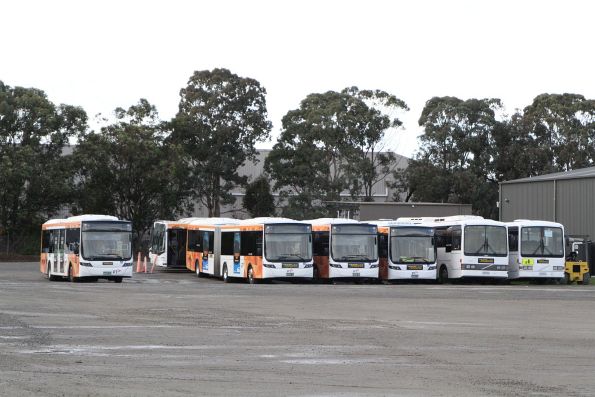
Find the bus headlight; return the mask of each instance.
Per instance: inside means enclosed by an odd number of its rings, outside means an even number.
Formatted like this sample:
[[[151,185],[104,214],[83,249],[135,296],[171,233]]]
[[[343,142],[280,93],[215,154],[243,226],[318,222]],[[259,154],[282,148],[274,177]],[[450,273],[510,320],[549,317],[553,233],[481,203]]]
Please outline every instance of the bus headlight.
[[[428,270],[436,270],[436,265],[430,265],[428,268]]]
[[[334,268],[341,268],[343,267],[339,264],[329,263],[330,266]]]
[[[92,267],[92,264],[88,262],[80,262],[79,265],[85,267]]]
[[[389,268],[392,270],[403,270],[399,267],[401,266],[389,265]]]
[[[313,266],[313,264],[304,264],[304,268],[312,268]]]
[[[263,263],[263,266],[267,268],[273,268],[273,269],[277,267],[273,264],[269,264]]]
[[[122,267],[128,267],[132,266],[132,262],[125,262],[127,263],[123,263]]]
[[[377,264],[371,264],[370,267],[370,269],[377,268],[378,268],[379,265]]]

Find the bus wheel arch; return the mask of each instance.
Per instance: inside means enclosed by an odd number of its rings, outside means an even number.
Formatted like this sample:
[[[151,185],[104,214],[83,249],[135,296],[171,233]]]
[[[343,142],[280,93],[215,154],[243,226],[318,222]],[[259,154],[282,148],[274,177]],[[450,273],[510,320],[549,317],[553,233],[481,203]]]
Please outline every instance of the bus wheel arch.
[[[248,265],[247,275],[248,283],[251,284],[256,284],[257,282],[257,281],[254,276],[254,272],[253,268],[251,264]]]
[[[228,283],[230,281],[229,279],[227,263],[224,262],[223,266],[222,277],[224,283]]]
[[[439,269],[438,278],[438,282],[441,284],[447,283],[449,279],[448,270],[447,266],[444,264],[442,264]]]

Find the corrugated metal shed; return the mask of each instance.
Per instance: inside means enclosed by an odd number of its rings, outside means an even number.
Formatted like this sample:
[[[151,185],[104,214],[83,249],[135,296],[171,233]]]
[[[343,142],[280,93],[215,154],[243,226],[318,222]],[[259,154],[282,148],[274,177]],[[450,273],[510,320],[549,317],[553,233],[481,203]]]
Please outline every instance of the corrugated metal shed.
[[[589,235],[591,239],[595,239],[595,208],[594,204],[595,192],[595,166],[566,172],[561,172],[503,182],[500,185],[500,220],[507,222],[517,219],[535,219],[551,221],[562,223],[568,235]]]

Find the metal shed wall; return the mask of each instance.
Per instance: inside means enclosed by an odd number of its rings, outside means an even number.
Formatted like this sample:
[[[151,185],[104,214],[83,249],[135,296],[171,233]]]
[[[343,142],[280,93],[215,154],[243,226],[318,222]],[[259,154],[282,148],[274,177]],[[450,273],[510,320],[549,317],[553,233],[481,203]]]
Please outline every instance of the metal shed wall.
[[[512,221],[516,219],[536,219],[541,220],[554,221],[555,214],[554,205],[554,181],[548,181],[544,182],[528,182],[508,184],[501,184],[500,199],[500,219],[505,222]]]
[[[473,212],[470,204],[462,204],[458,205],[448,204],[439,204],[393,203],[361,203],[359,207],[360,211],[359,218],[361,221],[383,219],[395,219],[401,217],[411,217],[434,216],[438,217],[442,216],[459,215],[469,215]]]
[[[567,234],[580,235],[589,235],[592,240],[595,239],[595,208],[594,204],[595,196],[595,178],[580,179],[560,180],[556,181],[557,201],[556,209],[557,213],[557,221],[563,224],[567,230]]]

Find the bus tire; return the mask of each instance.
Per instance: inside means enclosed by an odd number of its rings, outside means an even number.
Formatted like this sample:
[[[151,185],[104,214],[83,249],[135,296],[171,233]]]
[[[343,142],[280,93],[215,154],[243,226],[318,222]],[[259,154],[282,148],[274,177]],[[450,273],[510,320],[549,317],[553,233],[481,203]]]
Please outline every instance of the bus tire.
[[[122,283],[123,279],[122,277],[116,277],[112,280],[116,283]]]
[[[258,283],[258,281],[254,276],[254,272],[252,266],[249,266],[248,268],[247,275],[248,283],[253,285]]]
[[[49,281],[55,281],[57,278],[57,276],[51,274],[50,269],[51,271],[51,262],[48,261],[47,266],[47,276]]]
[[[227,266],[225,263],[223,267],[222,279],[224,283],[229,283],[230,281],[228,274],[228,271]]]
[[[448,282],[448,270],[446,266],[444,265],[443,264],[440,268],[438,279],[438,283],[440,284],[444,284]]]
[[[200,278],[201,276],[199,265],[198,261],[196,261],[195,264],[195,272],[197,277]]]
[[[71,282],[75,282],[79,280],[73,275],[73,269],[71,264],[69,264],[68,276],[68,280]]]
[[[583,274],[583,278],[582,283],[583,285],[587,285],[590,284],[591,274],[587,272],[588,273]]]

